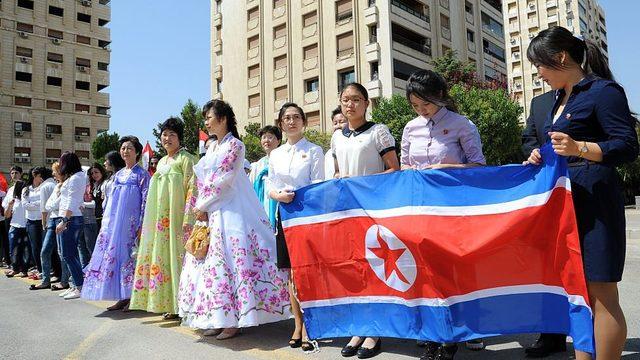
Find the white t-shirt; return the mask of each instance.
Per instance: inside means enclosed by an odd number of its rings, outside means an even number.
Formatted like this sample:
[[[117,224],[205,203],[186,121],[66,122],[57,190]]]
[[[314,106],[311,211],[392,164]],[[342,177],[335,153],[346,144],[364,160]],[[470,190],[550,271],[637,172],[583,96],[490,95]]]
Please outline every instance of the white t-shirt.
[[[371,122],[367,122],[356,130],[350,130],[347,126],[341,131],[334,132],[331,141],[331,149],[337,161],[340,175],[341,177],[348,176],[360,176],[376,174],[385,171],[385,166],[382,158],[388,151],[395,151],[395,141],[387,126],[383,124],[378,124]]]
[[[64,218],[67,210],[71,211],[71,216],[82,216],[81,207],[84,202],[84,195],[88,181],[86,175],[83,171],[79,171],[66,180],[61,187],[60,193],[59,216]]]
[[[313,183],[324,181],[324,155],[321,147],[308,141],[306,138],[303,138],[293,145],[286,143],[271,152],[269,159],[269,174],[266,183],[268,191],[273,190],[295,190]]]
[[[41,210],[41,206],[40,187],[29,186],[28,188],[23,189],[22,194],[22,204],[25,210],[25,215],[27,220],[36,221],[41,220],[42,216]]]

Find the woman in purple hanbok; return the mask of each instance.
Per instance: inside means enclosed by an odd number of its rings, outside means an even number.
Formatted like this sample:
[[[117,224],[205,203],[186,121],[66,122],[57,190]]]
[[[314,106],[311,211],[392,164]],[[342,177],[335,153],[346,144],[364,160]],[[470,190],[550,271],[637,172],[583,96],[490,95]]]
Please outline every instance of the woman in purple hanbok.
[[[127,309],[132,290],[135,263],[136,259],[133,249],[139,237],[150,178],[149,173],[137,165],[143,149],[138,139],[132,136],[128,136],[120,139],[120,154],[125,162],[125,167],[113,175],[114,181],[106,204],[101,227],[93,254],[89,263],[85,270],[85,279],[81,297],[88,300],[117,300],[118,302],[106,309],[111,310]]]

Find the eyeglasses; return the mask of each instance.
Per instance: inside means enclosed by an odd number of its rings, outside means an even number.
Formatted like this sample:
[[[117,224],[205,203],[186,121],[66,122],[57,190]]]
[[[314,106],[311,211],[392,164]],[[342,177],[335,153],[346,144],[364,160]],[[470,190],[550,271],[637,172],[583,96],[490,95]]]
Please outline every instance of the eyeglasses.
[[[359,98],[361,97],[357,97],[355,98],[350,98],[352,99],[346,98],[342,98],[340,99],[340,103],[345,106],[349,105],[350,102],[356,106],[357,106],[365,99]]]

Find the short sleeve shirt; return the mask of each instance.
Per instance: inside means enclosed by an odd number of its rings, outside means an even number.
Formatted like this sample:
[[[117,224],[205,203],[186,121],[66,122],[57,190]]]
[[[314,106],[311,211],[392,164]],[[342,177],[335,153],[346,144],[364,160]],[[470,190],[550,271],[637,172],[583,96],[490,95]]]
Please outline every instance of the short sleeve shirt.
[[[347,126],[341,131],[334,132],[331,141],[331,147],[333,154],[337,161],[339,172],[341,176],[360,176],[376,174],[385,171],[385,167],[382,157],[388,152],[395,151],[395,141],[387,126],[383,124],[378,124],[371,122],[367,122],[357,129],[351,131]]]

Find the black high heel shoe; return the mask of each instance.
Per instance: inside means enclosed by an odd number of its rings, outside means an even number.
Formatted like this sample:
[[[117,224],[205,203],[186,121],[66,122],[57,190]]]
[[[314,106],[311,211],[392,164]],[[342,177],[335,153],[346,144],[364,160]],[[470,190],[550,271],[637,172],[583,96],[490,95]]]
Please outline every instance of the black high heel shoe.
[[[357,357],[360,359],[367,359],[376,356],[381,350],[381,338],[378,338],[377,342],[376,343],[373,348],[366,348],[361,346],[357,351]]]
[[[291,338],[289,341],[289,346],[292,348],[300,348],[302,345],[302,338],[298,338],[298,339]]]

